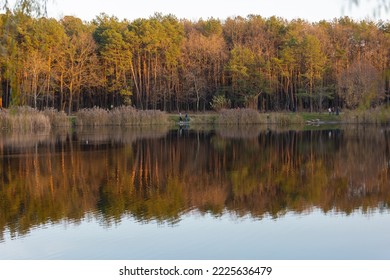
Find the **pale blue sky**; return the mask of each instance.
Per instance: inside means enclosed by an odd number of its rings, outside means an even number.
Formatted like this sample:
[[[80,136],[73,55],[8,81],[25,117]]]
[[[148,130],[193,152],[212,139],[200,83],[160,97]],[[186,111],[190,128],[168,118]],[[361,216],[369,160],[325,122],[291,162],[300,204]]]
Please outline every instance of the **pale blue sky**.
[[[232,16],[241,16],[245,17],[249,14],[257,14],[265,17],[269,17],[275,15],[290,20],[298,17],[309,21],[330,20],[346,15],[358,20],[373,16],[373,9],[378,4],[377,0],[362,0],[360,7],[350,5],[351,0],[237,0],[193,0],[191,1],[175,0],[67,0],[49,0],[48,15],[51,17],[60,18],[65,15],[72,15],[88,21],[93,19],[98,15],[103,12],[109,15],[114,15],[120,19],[148,18],[156,12],[160,12],[164,14],[173,14],[179,18],[184,18],[192,20],[196,20],[202,18],[206,19],[210,17],[222,19]],[[385,19],[390,18],[390,14],[383,11],[380,18]]]

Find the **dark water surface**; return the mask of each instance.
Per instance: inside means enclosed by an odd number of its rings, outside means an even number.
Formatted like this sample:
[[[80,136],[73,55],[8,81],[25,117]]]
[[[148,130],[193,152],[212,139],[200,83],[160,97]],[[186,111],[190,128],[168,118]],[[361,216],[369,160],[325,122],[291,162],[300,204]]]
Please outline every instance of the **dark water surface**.
[[[24,136],[10,135],[0,137],[0,259],[390,259],[390,129],[379,127],[348,127],[335,129],[307,130],[272,129],[257,127],[221,127],[214,130],[120,129],[104,129],[46,136]]]

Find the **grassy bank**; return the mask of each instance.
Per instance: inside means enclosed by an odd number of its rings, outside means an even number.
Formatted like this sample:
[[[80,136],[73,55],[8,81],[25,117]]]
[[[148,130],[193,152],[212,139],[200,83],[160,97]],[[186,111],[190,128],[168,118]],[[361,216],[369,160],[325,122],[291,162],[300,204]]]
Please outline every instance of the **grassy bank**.
[[[303,118],[305,122],[313,122],[317,121],[327,123],[334,123],[341,122],[341,115],[332,114],[326,113],[315,113],[303,112],[305,113],[301,113],[302,117]]]
[[[320,113],[300,112],[296,113],[288,112],[280,112],[260,113],[255,110],[245,109],[240,109],[222,110],[217,113],[212,113],[208,112],[200,114],[189,114],[190,122],[192,124],[198,124],[202,123],[206,124],[231,125],[262,124],[272,124],[286,126],[293,125],[316,124],[390,124],[390,109],[380,108],[379,109],[365,110],[343,111],[338,115],[334,114],[330,114],[326,112]],[[170,115],[168,119],[172,122],[177,122],[179,117],[176,115]]]
[[[8,109],[4,109],[0,111],[0,129],[4,131],[12,131],[29,133],[34,132],[46,133],[55,128],[70,128],[72,125],[80,127],[117,126],[124,127],[133,126],[170,125],[177,125],[179,121],[179,114],[170,114],[156,110],[138,110],[132,107],[119,107],[112,110],[107,110],[99,108],[85,109],[81,110],[72,116],[68,116],[63,112],[59,112],[54,109],[47,109],[41,111],[28,107],[15,107]],[[259,113],[258,111],[249,109],[240,109],[222,110],[218,112],[189,113],[189,123],[192,125],[236,125],[269,124],[284,126],[311,124],[390,124],[390,110],[382,108],[381,109],[369,110],[344,111],[338,115],[325,113],[297,113],[281,112]]]
[[[286,112],[279,112],[259,113],[258,111],[250,109],[230,109],[217,112],[212,111],[197,113],[189,113],[189,124],[194,125],[239,125],[262,124],[270,124],[282,126],[313,124],[337,124],[341,123],[374,124],[383,124],[390,123],[390,110],[386,109],[380,109],[364,111],[347,111],[343,112],[338,115],[325,112],[321,113],[297,112],[298,113]],[[131,107],[120,107],[110,111],[98,108],[80,110],[74,117],[74,123],[78,126],[134,126],[157,125],[176,125],[180,122],[179,115],[155,110],[138,110]],[[183,111],[182,118],[186,115]]]
[[[334,114],[322,113],[302,113],[303,119],[307,122],[320,122],[330,124],[336,123],[347,124],[390,124],[390,109],[386,108],[374,108],[376,109],[364,110],[345,110],[338,115]]]
[[[165,125],[170,124],[167,113],[156,110],[137,110],[132,107],[119,107],[112,110],[107,110],[99,108],[85,109],[78,111],[75,115],[69,116],[52,108],[41,111],[28,107],[22,107],[15,107],[8,109],[2,109],[0,112],[0,129],[3,131],[8,131],[24,133],[47,133],[54,129],[63,128],[68,129],[72,126],[85,127],[118,126],[124,127],[127,126],[138,126]]]

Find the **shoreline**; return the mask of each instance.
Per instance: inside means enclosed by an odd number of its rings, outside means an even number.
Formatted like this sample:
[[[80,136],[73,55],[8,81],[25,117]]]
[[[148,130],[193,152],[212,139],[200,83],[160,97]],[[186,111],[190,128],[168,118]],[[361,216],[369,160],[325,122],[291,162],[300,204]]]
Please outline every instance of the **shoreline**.
[[[105,126],[124,127],[136,127],[159,126],[163,125],[176,127],[181,126],[212,125],[212,126],[227,125],[233,125],[237,126],[246,125],[274,125],[287,127],[296,125],[303,126],[337,125],[348,124],[365,124],[386,125],[390,124],[390,110],[386,108],[380,108],[373,110],[364,110],[346,111],[339,114],[299,112],[273,112],[261,113],[256,110],[248,109],[227,109],[218,111],[192,112],[181,112],[182,114],[188,114],[189,120],[185,122],[180,122],[180,117],[179,113],[169,113],[156,110],[138,110],[132,107],[119,107],[112,110],[106,110],[98,108],[88,109],[81,110],[73,115],[67,115],[63,112],[59,112],[53,109],[47,109],[41,111],[28,107],[17,107],[0,111],[0,127],[2,131],[31,132],[40,132],[49,131],[56,128],[89,127],[101,127]]]

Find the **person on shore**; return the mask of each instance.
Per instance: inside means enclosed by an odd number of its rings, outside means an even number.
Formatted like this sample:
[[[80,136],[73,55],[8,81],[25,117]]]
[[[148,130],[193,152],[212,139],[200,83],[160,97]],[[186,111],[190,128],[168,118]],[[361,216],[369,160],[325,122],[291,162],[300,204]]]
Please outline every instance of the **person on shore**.
[[[182,120],[182,115],[183,114],[179,113],[179,122],[182,122],[183,118]]]

